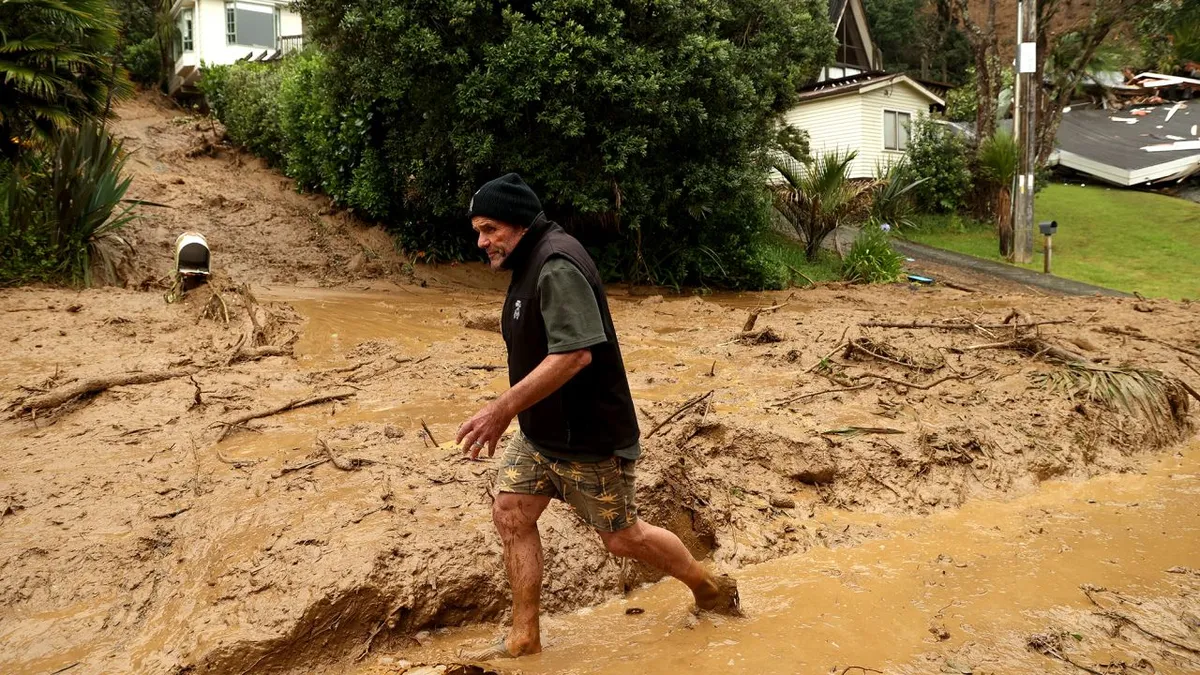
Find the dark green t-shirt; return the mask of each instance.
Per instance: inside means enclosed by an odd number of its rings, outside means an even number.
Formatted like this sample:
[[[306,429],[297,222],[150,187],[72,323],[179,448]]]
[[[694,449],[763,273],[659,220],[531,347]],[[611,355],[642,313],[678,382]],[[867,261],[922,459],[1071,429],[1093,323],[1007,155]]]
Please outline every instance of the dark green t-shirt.
[[[546,261],[539,273],[538,286],[540,298],[540,309],[546,329],[548,349],[549,354],[563,353],[587,348],[607,341],[598,303],[589,283],[580,270],[566,258],[553,257]],[[558,460],[589,462],[602,461],[608,457],[572,454],[567,456],[535,446],[541,454]],[[640,455],[640,445],[636,443],[631,447],[615,449],[615,455],[625,459],[636,460]]]

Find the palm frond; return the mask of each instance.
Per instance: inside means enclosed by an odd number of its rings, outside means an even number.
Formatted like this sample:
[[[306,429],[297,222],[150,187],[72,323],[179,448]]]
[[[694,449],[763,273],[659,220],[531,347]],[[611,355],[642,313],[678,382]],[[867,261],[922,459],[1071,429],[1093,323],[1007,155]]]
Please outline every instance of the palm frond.
[[[1141,417],[1158,426],[1169,425],[1173,428],[1180,425],[1180,406],[1186,417],[1187,398],[1178,394],[1178,384],[1160,371],[1149,369],[1111,367],[1091,364],[1071,363],[1064,368],[1031,374],[1031,381],[1050,390],[1064,392],[1070,399],[1079,399],[1100,404],[1110,409]]]

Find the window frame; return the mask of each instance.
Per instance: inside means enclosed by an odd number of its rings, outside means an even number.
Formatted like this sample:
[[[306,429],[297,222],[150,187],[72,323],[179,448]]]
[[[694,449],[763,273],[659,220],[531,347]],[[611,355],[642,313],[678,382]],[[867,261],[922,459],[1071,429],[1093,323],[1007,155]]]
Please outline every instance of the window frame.
[[[269,49],[278,49],[282,28],[282,9],[279,5],[269,2],[256,2],[249,0],[225,0],[226,34],[226,46],[248,47],[254,49],[262,48]],[[273,17],[273,38],[274,44],[270,45],[249,44],[238,42],[237,10],[239,5],[253,5],[271,9],[270,13]],[[268,14],[265,10],[262,14]]]
[[[899,152],[906,152],[912,123],[912,113],[903,111],[883,109],[882,133],[882,142],[884,151]],[[894,141],[894,145],[888,145],[889,116],[893,116],[890,123],[891,131]]]
[[[182,13],[181,48],[183,53],[194,52],[194,8],[184,9]]]

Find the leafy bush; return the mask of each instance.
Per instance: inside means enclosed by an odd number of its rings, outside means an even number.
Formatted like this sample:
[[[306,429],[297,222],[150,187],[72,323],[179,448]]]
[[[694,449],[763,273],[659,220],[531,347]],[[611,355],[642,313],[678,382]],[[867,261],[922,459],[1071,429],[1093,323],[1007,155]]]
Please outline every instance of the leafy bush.
[[[279,121],[279,96],[282,71],[272,63],[242,63],[233,65],[205,66],[204,75],[199,84],[209,106],[224,124],[230,139],[275,164],[281,164],[286,148]]]
[[[863,227],[843,260],[842,274],[845,280],[866,283],[888,283],[896,281],[903,270],[904,257],[895,251],[891,246],[886,232],[879,226],[872,224]]]
[[[121,176],[126,158],[119,143],[99,123],[83,122],[75,132],[62,135],[54,152],[43,157],[32,157],[15,166],[0,191],[0,273],[0,284],[40,280],[59,280],[90,285],[97,269],[105,281],[114,280],[118,249],[127,246],[118,233],[132,219],[131,206],[120,207],[131,180]]]
[[[924,181],[914,191],[917,207],[923,211],[946,213],[956,211],[962,207],[971,184],[971,175],[969,169],[969,149],[963,140],[944,125],[922,115],[913,123],[907,154],[913,177]]]
[[[133,81],[149,86],[157,86],[162,82],[163,76],[158,40],[156,37],[150,37],[145,40],[129,46],[125,50],[123,56],[124,64],[128,70]]]
[[[764,198],[765,164],[760,151],[774,140],[777,116],[791,104],[795,90],[832,57],[834,44],[827,5],[819,0],[743,0],[737,3],[643,3],[624,0],[548,0],[530,5],[466,0],[458,3],[360,2],[302,0],[307,28],[326,53],[293,76],[326,83],[281,102],[288,170],[310,186],[320,186],[340,202],[384,219],[398,232],[404,245],[444,260],[474,255],[464,216],[470,195],[482,182],[513,169],[539,192],[548,213],[597,251],[602,267],[617,276],[671,284],[756,285],[772,282],[756,245],[768,223],[769,204]],[[332,120],[310,154],[289,135],[298,130],[308,136],[325,120]],[[224,116],[230,105],[214,104]]]

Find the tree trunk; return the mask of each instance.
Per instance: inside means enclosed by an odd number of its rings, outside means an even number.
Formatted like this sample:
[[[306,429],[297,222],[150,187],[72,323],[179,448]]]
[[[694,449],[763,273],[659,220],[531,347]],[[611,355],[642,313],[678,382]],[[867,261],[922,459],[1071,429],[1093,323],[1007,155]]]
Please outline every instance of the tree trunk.
[[[952,10],[952,17],[964,30],[972,49],[975,64],[977,89],[976,138],[979,142],[991,136],[995,131],[998,97],[1002,82],[998,43],[995,27],[997,4],[997,0],[987,0],[987,15],[986,24],[982,27],[971,18],[967,6],[967,0],[955,0]]]
[[[996,187],[994,206],[995,211],[994,216],[996,220],[1000,254],[1006,259],[1011,259],[1015,243],[1011,215],[1011,196],[1009,187],[1005,185]]]

